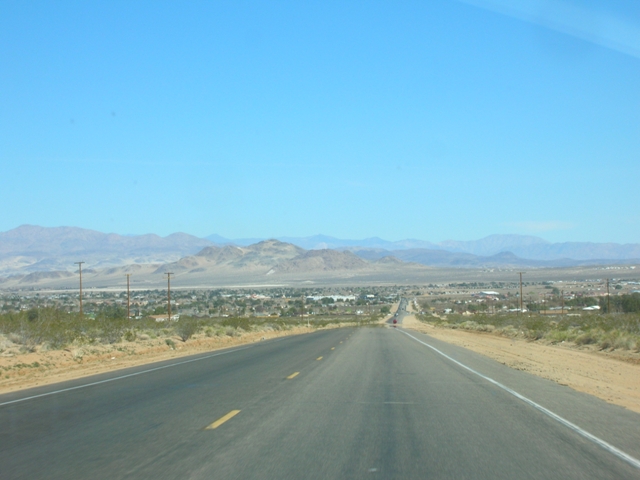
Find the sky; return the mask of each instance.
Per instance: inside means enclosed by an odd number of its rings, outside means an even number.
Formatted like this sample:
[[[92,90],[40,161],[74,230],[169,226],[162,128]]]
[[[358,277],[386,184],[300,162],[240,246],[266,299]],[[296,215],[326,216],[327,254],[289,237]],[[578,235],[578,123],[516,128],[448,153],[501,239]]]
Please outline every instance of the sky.
[[[387,239],[472,240],[492,234],[536,235],[551,241],[640,243],[640,3],[634,0],[586,1],[524,0],[515,7],[507,0],[359,1],[47,1],[0,1],[0,225],[3,232],[23,224],[78,227],[123,234],[184,232],[202,237],[215,233],[230,238],[326,235],[353,239],[377,236]]]

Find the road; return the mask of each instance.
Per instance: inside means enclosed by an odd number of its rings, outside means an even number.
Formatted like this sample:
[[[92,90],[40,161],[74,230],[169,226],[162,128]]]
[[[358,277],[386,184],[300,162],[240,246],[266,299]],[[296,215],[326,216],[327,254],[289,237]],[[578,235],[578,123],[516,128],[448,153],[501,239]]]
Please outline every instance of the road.
[[[574,479],[640,478],[640,464],[632,465],[640,456],[640,416],[571,389],[504,366],[478,354],[399,327],[336,329],[274,340],[0,396],[0,478],[134,479],[303,479],[373,478]]]
[[[397,309],[393,314],[386,322],[387,324],[392,325],[401,325],[405,316],[410,315],[407,309],[408,303],[408,299],[402,297],[399,302]]]

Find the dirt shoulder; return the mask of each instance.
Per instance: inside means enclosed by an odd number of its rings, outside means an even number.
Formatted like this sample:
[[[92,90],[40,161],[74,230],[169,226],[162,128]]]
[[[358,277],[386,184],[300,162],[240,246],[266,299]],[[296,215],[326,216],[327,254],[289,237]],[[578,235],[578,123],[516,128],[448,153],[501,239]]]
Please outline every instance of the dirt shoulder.
[[[484,355],[512,368],[528,372],[570,387],[578,391],[593,395],[610,403],[625,407],[640,414],[640,364],[633,363],[633,359],[608,355],[606,353],[569,345],[553,345],[508,338],[486,333],[440,328],[421,322],[414,316],[406,316],[403,321],[403,326],[429,335],[446,342],[463,347]]]
[[[174,336],[168,344],[166,339],[150,339],[106,345],[73,347],[63,350],[42,351],[17,355],[4,353],[0,355],[0,394],[23,389],[59,382],[150,363],[262,341],[278,337],[308,333],[317,329],[302,327],[294,327],[286,330],[247,332],[233,336],[216,336],[210,337],[200,334],[184,342]],[[325,328],[336,328],[339,326],[326,326]]]

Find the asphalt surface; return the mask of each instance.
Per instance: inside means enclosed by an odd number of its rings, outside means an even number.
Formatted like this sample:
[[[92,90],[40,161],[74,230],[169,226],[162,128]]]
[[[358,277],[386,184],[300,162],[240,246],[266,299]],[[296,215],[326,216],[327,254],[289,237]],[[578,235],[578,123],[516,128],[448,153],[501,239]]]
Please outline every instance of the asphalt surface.
[[[401,326],[402,323],[405,316],[409,315],[407,308],[408,304],[408,300],[405,298],[401,298],[398,306],[395,312],[392,312],[392,316],[386,320],[386,324],[391,325]]]
[[[640,416],[565,387],[504,366],[485,357],[414,332],[385,326],[373,328],[337,329],[257,343],[251,345],[0,396],[0,478],[135,479],[331,479],[344,478],[603,479],[640,478],[640,469],[630,464],[640,457]],[[627,460],[521,399],[527,398],[629,456]],[[520,394],[520,399],[497,384]]]

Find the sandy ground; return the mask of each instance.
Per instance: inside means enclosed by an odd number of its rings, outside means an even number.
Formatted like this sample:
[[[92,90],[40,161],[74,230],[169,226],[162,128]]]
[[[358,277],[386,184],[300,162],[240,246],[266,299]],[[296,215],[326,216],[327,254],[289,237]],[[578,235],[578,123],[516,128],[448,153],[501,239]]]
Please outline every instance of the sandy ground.
[[[414,316],[407,316],[403,321],[403,327],[425,333],[445,342],[460,346],[484,355],[512,368],[528,372],[570,387],[578,391],[593,395],[610,403],[625,407],[640,414],[640,366],[634,358],[619,357],[591,349],[569,345],[552,345],[508,338],[489,333],[473,332],[435,327],[420,321]]]
[[[238,336],[208,337],[202,334],[183,342],[177,337],[173,337],[174,347],[167,345],[165,339],[140,340],[109,345],[73,347],[65,350],[43,351],[18,355],[4,352],[0,356],[0,393],[4,393],[39,386],[144,364],[256,342],[278,337],[307,333],[316,330],[303,327],[297,327],[289,330],[253,332],[246,332]]]

